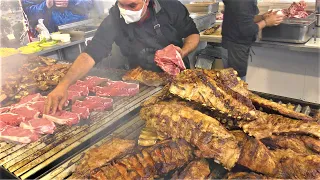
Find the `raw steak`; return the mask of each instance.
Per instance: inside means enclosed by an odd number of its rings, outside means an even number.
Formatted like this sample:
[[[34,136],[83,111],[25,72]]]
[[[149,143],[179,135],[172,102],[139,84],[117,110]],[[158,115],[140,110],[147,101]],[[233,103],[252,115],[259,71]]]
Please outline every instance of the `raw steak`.
[[[81,97],[81,93],[78,91],[74,91],[68,90],[68,100],[72,101],[73,102]]]
[[[54,122],[61,125],[68,125],[70,126],[79,123],[80,119],[80,115],[78,114],[66,111],[59,111],[52,115],[48,115],[44,114],[43,117],[44,118]]]
[[[21,128],[22,127],[17,127],[6,125],[8,126],[6,126],[0,130],[0,139],[5,141],[9,141],[19,143],[25,143],[25,144],[37,141],[38,139],[38,134],[35,133],[30,130]]]
[[[38,118],[40,114],[40,111],[36,109],[34,109],[29,106],[19,106],[21,107],[13,108],[11,111],[12,113],[20,115],[24,117],[25,117],[26,120],[29,120]]]
[[[0,113],[2,113],[7,112],[11,110],[11,109],[10,105],[9,107],[4,107],[0,108]]]
[[[186,69],[185,65],[180,54],[173,45],[170,45],[161,50],[158,50],[155,54],[155,61],[158,66],[164,71],[171,75],[175,76],[181,72],[182,71]]]
[[[129,83],[128,83],[121,81],[109,81],[105,87],[96,86],[94,89],[95,92],[97,96],[133,96],[139,93],[139,84]]]
[[[4,113],[0,114],[0,122],[1,122],[7,125],[13,126],[17,126],[22,122],[26,120],[25,117],[22,116],[17,114],[12,113],[8,112],[10,113]]]
[[[5,126],[9,126],[7,124],[1,121],[0,122],[0,132]]]
[[[94,87],[100,85],[101,83],[109,81],[110,80],[106,78],[102,78],[95,76],[89,76],[83,81],[77,81],[76,83],[77,85],[86,86],[88,87],[90,91],[92,91]]]
[[[28,129],[34,132],[41,134],[53,134],[56,128],[55,124],[51,121],[43,118],[39,119],[34,119],[26,122],[22,122],[20,125],[20,127],[24,129]]]
[[[89,94],[89,90],[87,86],[74,84],[75,85],[71,85],[68,90],[69,91],[77,91],[83,96],[88,96]]]
[[[74,105],[72,106],[82,107],[88,107],[90,112],[95,111],[103,111],[111,109],[113,104],[113,99],[109,98],[105,98],[96,96],[88,96],[90,97],[85,97],[87,98],[83,101],[76,101]]]
[[[40,93],[35,94],[29,95],[21,99],[19,103],[16,105],[26,104],[24,103],[32,102],[40,100],[38,99],[42,97]]]
[[[36,102],[32,102],[28,103],[28,106],[33,109],[37,110],[41,113],[43,113],[45,104],[45,101],[34,101]]]
[[[72,107],[72,111],[71,112],[75,113],[80,115],[81,119],[88,119],[90,114],[89,109],[89,108],[84,106],[82,107],[73,105]]]
[[[289,8],[287,9],[283,9],[282,12],[286,17],[291,18],[305,18],[310,15],[306,12],[306,8],[307,4],[303,1],[298,2],[300,3],[293,2]],[[272,12],[277,12],[275,11],[274,11]]]

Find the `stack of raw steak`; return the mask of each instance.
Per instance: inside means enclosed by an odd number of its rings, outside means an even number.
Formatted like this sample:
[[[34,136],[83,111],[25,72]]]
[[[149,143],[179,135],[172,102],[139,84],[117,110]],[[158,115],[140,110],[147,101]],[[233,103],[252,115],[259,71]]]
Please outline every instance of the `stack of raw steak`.
[[[56,124],[61,125],[67,125],[71,126],[79,123],[80,119],[89,119],[90,112],[95,111],[103,111],[112,109],[113,103],[113,99],[99,96],[131,96],[137,94],[139,91],[139,85],[120,81],[110,81],[109,79],[93,76],[89,76],[83,81],[78,81],[68,89],[68,100],[64,106],[68,106],[69,102],[73,103],[71,111],[59,111],[54,114],[43,114],[46,97],[39,94],[35,94],[24,97],[20,102],[9,107],[0,108],[0,140],[8,141],[18,143],[30,143],[39,140],[39,134],[53,134],[56,128]],[[90,91],[95,92],[97,96],[88,96]],[[78,100],[85,97],[83,101]],[[105,86],[98,86],[102,84]]]
[[[287,9],[282,10],[283,14],[289,18],[305,18],[309,15],[306,11],[306,9],[305,11],[307,5],[306,2],[302,1],[298,2],[300,3],[293,2],[291,6]]]

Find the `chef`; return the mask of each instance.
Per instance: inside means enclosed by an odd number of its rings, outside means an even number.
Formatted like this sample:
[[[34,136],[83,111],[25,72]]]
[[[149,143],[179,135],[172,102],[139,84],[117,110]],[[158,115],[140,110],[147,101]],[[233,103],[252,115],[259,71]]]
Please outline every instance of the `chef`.
[[[246,79],[247,70],[248,64],[248,60],[252,44],[256,41],[256,37],[259,31],[266,27],[271,26],[276,26],[280,24],[283,20],[283,15],[281,12],[277,13],[266,13],[262,15],[258,15],[259,11],[257,4],[257,0],[223,0],[225,6],[224,17],[222,28],[222,57],[224,68],[230,67],[237,70],[239,76],[244,80]]]
[[[67,99],[67,90],[70,85],[87,74],[91,68],[105,57],[111,52],[112,45],[114,42],[119,46],[121,51],[124,56],[128,57],[131,68],[138,66],[148,70],[157,71],[162,71],[154,62],[154,56],[155,52],[171,44],[175,45],[176,50],[180,53],[187,68],[189,67],[189,63],[187,55],[195,49],[199,42],[199,33],[193,20],[189,15],[188,11],[183,4],[176,0],[118,0],[110,10],[109,15],[104,19],[92,40],[88,45],[84,53],[81,53],[75,61],[69,71],[64,78],[59,84],[48,96],[45,107],[44,113],[55,113],[57,109],[62,110],[63,105]]]

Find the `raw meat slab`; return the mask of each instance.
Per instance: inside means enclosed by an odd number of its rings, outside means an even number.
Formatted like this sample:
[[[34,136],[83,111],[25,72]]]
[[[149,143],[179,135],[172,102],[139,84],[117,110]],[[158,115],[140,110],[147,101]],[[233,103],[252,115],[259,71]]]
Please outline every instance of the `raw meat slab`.
[[[82,107],[73,105],[72,107],[72,111],[71,112],[75,113],[80,115],[81,119],[88,119],[90,114],[89,108],[88,108],[84,106]]]
[[[75,91],[79,92],[82,96],[88,96],[89,94],[89,90],[87,86],[80,85],[74,84],[75,85],[71,85],[68,89],[68,91]]]
[[[20,127],[24,129],[28,129],[34,132],[41,134],[53,134],[56,128],[55,124],[51,121],[47,119],[42,118],[40,119],[36,119],[30,120],[26,122],[22,122],[20,125]]]
[[[114,96],[133,96],[139,93],[139,84],[132,83],[128,83],[121,81],[109,81],[106,86],[103,87],[97,86],[94,88],[94,92],[95,92],[97,96],[103,96],[107,97]]]
[[[44,114],[43,117],[44,118],[49,120],[55,123],[62,125],[67,125],[72,126],[70,125],[78,124],[80,120],[80,115],[78,114],[66,111],[59,111],[52,115],[48,115]]]
[[[83,101],[76,101],[73,106],[82,107],[88,107],[90,112],[95,111],[103,111],[111,109],[113,105],[113,99],[109,98],[105,98],[96,96],[88,96],[90,97],[85,97],[87,98]]]
[[[34,119],[39,117],[40,113],[40,111],[32,108],[28,106],[21,106],[17,108],[13,108],[11,111],[12,113],[20,115],[24,117],[25,117],[26,120],[29,120]]]
[[[31,131],[31,130],[20,128],[22,127],[17,127],[6,125],[8,126],[6,126],[0,130],[0,138],[1,140],[13,142],[18,143],[23,143],[25,144],[37,141],[39,137],[37,133]]]
[[[14,126],[19,126],[21,122],[25,121],[26,119],[26,118],[20,115],[8,112],[9,113],[1,113],[0,116],[0,122],[1,122],[7,125]]]

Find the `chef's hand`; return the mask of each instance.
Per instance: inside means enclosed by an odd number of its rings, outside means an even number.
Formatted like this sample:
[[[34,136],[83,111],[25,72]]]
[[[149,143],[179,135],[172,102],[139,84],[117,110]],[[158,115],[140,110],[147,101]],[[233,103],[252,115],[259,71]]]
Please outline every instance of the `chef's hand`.
[[[180,47],[176,46],[174,46],[177,51],[178,51],[182,58],[186,57],[185,56],[185,53],[184,52]]]
[[[65,8],[68,7],[69,0],[54,0],[55,2],[55,6],[57,7],[61,7]]]
[[[49,114],[51,111],[53,115],[54,114],[56,113],[57,109],[61,111],[64,105],[67,100],[68,95],[67,91],[68,87],[63,85],[59,84],[47,97],[45,104],[45,107],[44,114]]]
[[[272,14],[270,14],[265,18],[266,26],[278,26],[283,20],[284,16],[280,14],[270,13]]]
[[[54,0],[46,0],[46,4],[47,8],[51,9],[50,8],[54,5]]]

